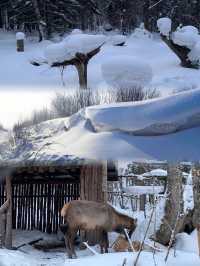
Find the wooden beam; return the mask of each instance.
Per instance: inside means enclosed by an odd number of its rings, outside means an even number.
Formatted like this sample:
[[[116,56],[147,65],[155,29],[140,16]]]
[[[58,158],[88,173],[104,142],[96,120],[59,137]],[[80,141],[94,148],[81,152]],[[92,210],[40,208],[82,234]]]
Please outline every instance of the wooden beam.
[[[11,176],[7,176],[6,179],[6,196],[8,201],[9,199],[9,206],[7,210],[6,217],[6,229],[5,242],[5,246],[7,249],[11,249],[12,247],[12,178]]]

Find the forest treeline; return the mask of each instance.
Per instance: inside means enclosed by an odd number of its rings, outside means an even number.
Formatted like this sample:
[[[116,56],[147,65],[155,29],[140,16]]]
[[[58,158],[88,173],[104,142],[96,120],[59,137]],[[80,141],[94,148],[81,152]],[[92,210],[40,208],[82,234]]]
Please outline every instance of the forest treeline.
[[[107,30],[113,29],[117,29],[124,33],[128,33],[143,22],[146,28],[151,31],[156,30],[156,22],[159,17],[168,16],[173,20],[174,27],[180,25],[178,24],[200,26],[200,0],[0,0],[0,28],[7,30],[22,30],[28,33],[38,32],[40,40],[50,38],[54,32],[63,34],[73,28],[79,28],[84,30],[97,31],[103,27]]]

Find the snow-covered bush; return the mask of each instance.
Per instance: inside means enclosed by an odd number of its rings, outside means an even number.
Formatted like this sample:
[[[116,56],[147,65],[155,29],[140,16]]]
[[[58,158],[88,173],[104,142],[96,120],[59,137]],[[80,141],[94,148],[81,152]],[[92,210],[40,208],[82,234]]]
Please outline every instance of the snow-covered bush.
[[[97,92],[93,92],[93,91],[89,89],[87,90],[80,90],[73,92],[70,94],[57,93],[51,104],[53,112],[55,112],[58,117],[67,117],[72,115],[79,111],[81,109],[89,106],[96,105],[100,104],[100,96]]]
[[[148,84],[152,80],[152,76],[153,76],[151,67],[146,63],[138,60],[133,57],[127,56],[114,56],[116,57],[111,57],[106,60],[102,65],[102,73],[105,80],[111,87],[116,88],[126,88],[126,89],[134,87],[142,87]]]
[[[160,32],[163,36],[169,37],[169,35],[171,31],[172,26],[172,22],[170,18],[166,17],[164,17],[157,20],[157,26]]]
[[[114,90],[114,96],[115,102],[129,102],[140,101],[148,99],[156,98],[160,96],[159,92],[155,89],[146,89],[139,87],[134,87],[130,88],[119,88]]]

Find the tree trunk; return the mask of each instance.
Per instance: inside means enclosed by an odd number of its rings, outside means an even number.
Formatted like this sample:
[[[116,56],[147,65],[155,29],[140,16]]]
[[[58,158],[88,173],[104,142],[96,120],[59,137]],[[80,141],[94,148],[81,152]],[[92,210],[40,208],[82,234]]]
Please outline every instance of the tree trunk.
[[[84,61],[75,65],[77,69],[79,79],[79,83],[80,89],[87,89],[87,68],[88,62],[84,62]]]
[[[192,175],[193,177],[193,187],[194,205],[193,224],[196,227],[198,236],[199,255],[200,257],[200,164],[196,164],[194,168],[193,169]]]
[[[9,206],[10,201],[8,199],[0,208],[0,247],[1,249],[4,245],[5,247],[5,241],[6,225],[6,212]]]
[[[107,162],[103,162],[101,163],[92,163],[83,167],[81,173],[81,194],[80,196],[81,200],[86,200],[100,202],[107,202]],[[93,231],[81,232],[81,236],[83,242],[87,240],[89,245],[94,245],[98,243],[99,243],[99,232],[100,231],[97,230]]]
[[[177,56],[180,60],[181,62],[181,66],[188,68],[197,69],[198,69],[198,65],[194,63],[189,60],[188,55],[190,51],[187,47],[181,46],[180,46],[176,44],[170,39],[169,39],[161,34],[161,37],[162,39],[166,44]]]
[[[7,200],[9,200],[9,206],[6,215],[6,231],[5,242],[5,246],[7,249],[11,249],[12,247],[12,185],[11,180],[13,179],[9,176],[7,176],[6,179],[6,192]]]
[[[167,190],[167,197],[165,207],[165,211],[163,219],[159,229],[156,233],[155,240],[164,245],[168,245],[171,237],[172,231],[173,230],[175,230],[175,234],[181,231],[183,227],[183,223],[184,219],[180,216],[183,212],[183,199],[182,178],[182,174],[179,169],[177,165],[169,164],[168,169]],[[178,218],[178,223],[176,222],[177,220]]]
[[[45,39],[45,33],[44,28],[41,22],[42,22],[42,19],[41,12],[40,12],[38,0],[32,0],[33,5],[37,21],[38,27],[39,38],[39,42],[40,42]]]

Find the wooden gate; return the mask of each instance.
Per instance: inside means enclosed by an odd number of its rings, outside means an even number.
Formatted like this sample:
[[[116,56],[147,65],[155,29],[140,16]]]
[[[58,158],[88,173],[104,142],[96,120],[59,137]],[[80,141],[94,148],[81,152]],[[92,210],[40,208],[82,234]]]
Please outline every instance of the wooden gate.
[[[33,230],[34,229],[49,233],[56,233],[58,229],[60,223],[62,222],[60,214],[60,211],[64,203],[72,200],[80,198],[80,185],[79,181],[70,181],[66,179],[54,179],[52,180],[35,180],[23,181],[23,183],[18,181],[14,181],[12,185],[13,205],[13,229]],[[5,201],[5,197],[4,184],[0,184],[0,207]]]

